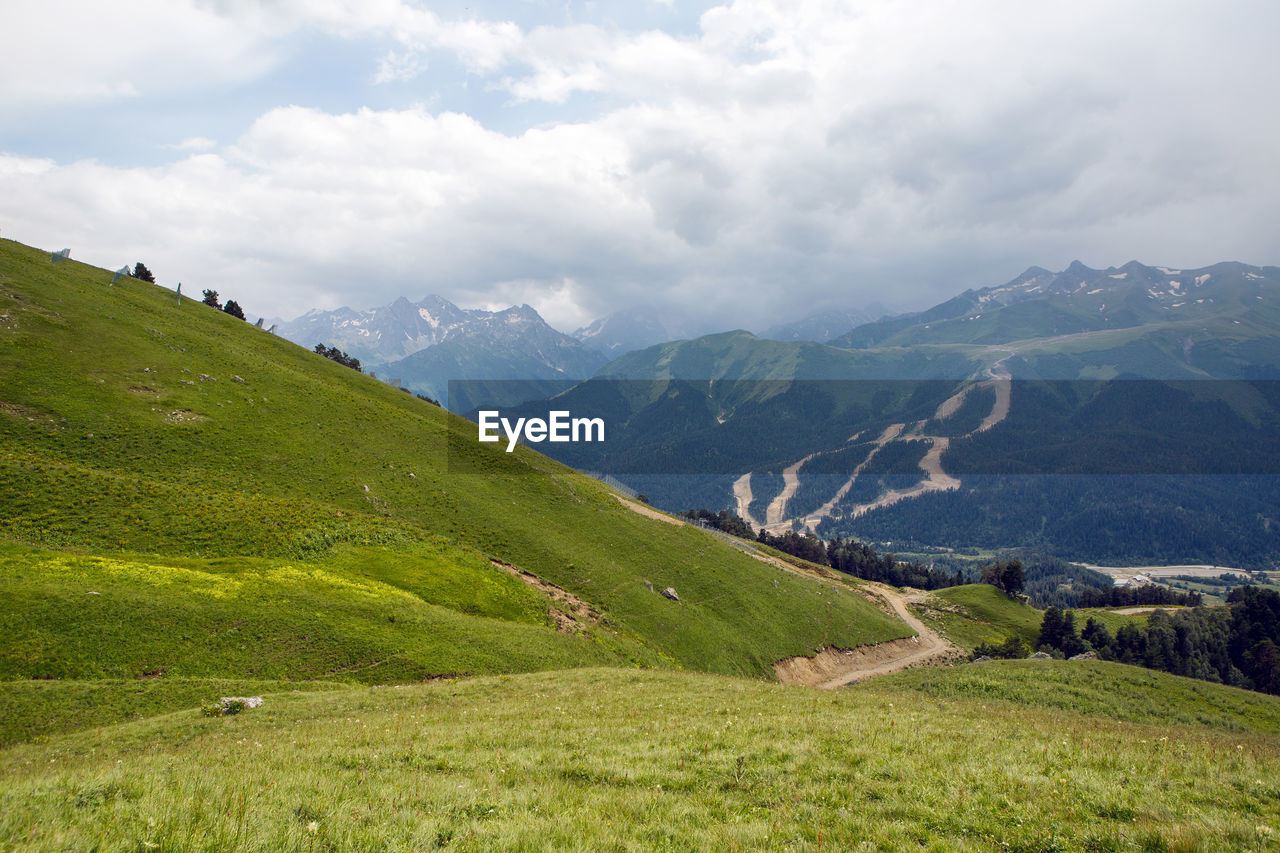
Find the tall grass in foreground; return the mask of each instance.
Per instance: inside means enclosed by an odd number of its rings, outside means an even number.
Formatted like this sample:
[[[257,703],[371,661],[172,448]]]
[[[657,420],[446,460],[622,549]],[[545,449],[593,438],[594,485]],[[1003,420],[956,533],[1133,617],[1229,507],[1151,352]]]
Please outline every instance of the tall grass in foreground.
[[[195,710],[0,750],[0,847],[25,849],[184,850],[425,850],[430,849],[707,850],[1251,850],[1280,848],[1280,737],[1263,731],[1122,721],[995,700],[932,697],[889,679],[830,694],[715,676],[622,670],[576,670],[394,688],[276,696],[265,707],[230,718],[204,719]]]

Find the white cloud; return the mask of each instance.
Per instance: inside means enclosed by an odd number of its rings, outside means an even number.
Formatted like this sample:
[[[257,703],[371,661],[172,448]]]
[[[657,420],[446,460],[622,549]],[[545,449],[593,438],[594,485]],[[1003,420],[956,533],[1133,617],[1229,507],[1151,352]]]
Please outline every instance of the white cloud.
[[[520,38],[519,28],[505,21],[443,20],[431,11],[400,0],[279,0],[123,0],[111,4],[78,0],[43,0],[37,3],[12,4],[0,29],[0,77],[6,81],[2,105],[10,111],[63,102],[113,100],[179,92],[199,92],[257,80],[289,57],[292,39],[313,30],[341,40],[385,39],[399,46],[386,52],[374,76],[384,79],[410,79],[425,70],[425,52],[445,50],[476,74],[500,68]]]
[[[276,61],[275,53],[268,49],[268,34],[245,27],[206,8],[181,0],[131,0],[119,3],[88,3],[77,0],[43,0],[37,3],[10,4],[0,31],[0,77],[6,81],[3,104],[8,110],[70,101],[131,99],[145,93],[180,91],[189,88],[202,88],[211,81],[251,80]]]
[[[195,151],[200,152],[212,150],[217,144],[215,140],[200,136],[193,136],[182,140],[181,142],[164,146],[171,149],[183,151]]]
[[[388,51],[379,61],[377,70],[374,76],[374,83],[385,83],[395,81],[409,81],[419,76],[427,70],[428,64],[426,57],[417,51],[400,51],[392,49]]]
[[[1028,264],[1119,263],[1134,257],[1188,267],[1230,258],[1272,264],[1280,185],[1272,148],[1280,120],[1266,105],[1280,64],[1261,32],[1274,31],[1280,12],[1269,5],[1166,4],[990,0],[922,4],[740,1],[710,10],[693,38],[577,25],[519,28],[505,22],[451,21],[403,2],[300,2],[186,7],[185,14],[256,25],[255,35],[229,37],[233,54],[305,27],[381,39],[382,63],[368,73],[389,81],[429,76],[432,51],[446,50],[528,108],[596,96],[596,111],[520,132],[500,133],[473,116],[418,107],[330,114],[314,108],[282,107],[265,112],[228,147],[195,136],[180,145],[195,155],[161,167],[121,169],[94,163],[0,156],[0,215],[38,241],[82,246],[107,266],[141,258],[162,276],[203,278],[253,311],[293,316],[310,307],[367,306],[435,291],[469,305],[527,301],[568,327],[635,301],[665,303],[733,325],[765,322],[841,292],[853,303],[881,300],[911,306],[1013,275]],[[127,62],[100,79],[133,81]]]

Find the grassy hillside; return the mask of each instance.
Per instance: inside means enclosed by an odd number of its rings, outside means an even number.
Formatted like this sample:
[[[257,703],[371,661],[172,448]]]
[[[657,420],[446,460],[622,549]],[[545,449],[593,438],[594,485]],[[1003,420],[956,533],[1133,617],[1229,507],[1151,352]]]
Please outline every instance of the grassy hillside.
[[[916,614],[958,646],[970,650],[981,644],[999,644],[1010,636],[1017,636],[1034,649],[1037,645],[1044,612],[1012,598],[989,584],[970,584],[933,591],[926,601],[912,607]],[[1074,610],[1076,629],[1082,631],[1089,617],[1099,619],[1113,635],[1123,624],[1146,625],[1148,613],[1125,614],[1098,608]]]
[[[145,283],[71,261],[53,264],[45,252],[0,240],[0,506],[0,538],[21,546],[0,551],[0,621],[10,633],[0,677],[133,677],[156,671],[177,675],[404,680],[439,674],[510,671],[611,662],[670,665],[766,676],[774,660],[829,644],[854,645],[909,634],[906,628],[856,596],[842,596],[752,559],[698,530],[652,521],[627,509],[602,485],[522,448],[509,455],[474,442],[473,424],[194,301]],[[557,633],[549,601],[488,561],[508,562],[586,600],[598,615],[569,634]],[[115,639],[105,660],[96,658],[94,646],[104,630]],[[656,594],[667,585],[678,589],[679,605]]]
[[[272,696],[264,707],[229,718],[204,719],[193,707],[162,717],[0,749],[0,846],[33,849],[312,850],[664,849],[1195,850],[1263,850],[1280,848],[1279,699],[1197,683],[1215,718],[1192,725],[1152,701],[1135,703],[1133,678],[1183,682],[1114,665],[1048,662],[915,671],[835,693],[790,689],[755,681],[664,671],[585,670],[483,678],[421,686]],[[1093,704],[1075,711],[1054,701],[1082,672]],[[1166,694],[1168,683],[1150,688],[1149,699]],[[1200,701],[1179,694],[1175,710]],[[1125,720],[1107,711],[1130,704]]]
[[[0,650],[0,679],[97,679],[236,676],[277,680],[346,679],[377,683],[419,680],[441,674],[541,669],[625,661],[652,662],[658,657],[626,636],[594,628],[581,637],[557,632],[549,624],[547,600],[533,589],[474,556],[452,553],[446,546],[408,546],[394,550],[342,547],[325,563],[244,557],[180,558],[124,554],[84,555],[0,545],[0,568],[5,596],[0,622],[8,641]]]
[[[1009,636],[1017,636],[1035,648],[1043,616],[1041,611],[1015,600],[989,584],[970,584],[938,590],[932,593],[927,603],[914,608],[920,617],[958,646],[970,650],[981,644],[999,644]]]
[[[899,673],[875,683],[875,689],[887,695],[909,691],[934,698],[1003,703],[1024,709],[1036,708],[1150,724],[1206,727],[1229,732],[1257,732],[1280,736],[1279,698],[1268,695],[1123,664],[1098,661],[997,660],[957,667],[944,674],[924,669]]]

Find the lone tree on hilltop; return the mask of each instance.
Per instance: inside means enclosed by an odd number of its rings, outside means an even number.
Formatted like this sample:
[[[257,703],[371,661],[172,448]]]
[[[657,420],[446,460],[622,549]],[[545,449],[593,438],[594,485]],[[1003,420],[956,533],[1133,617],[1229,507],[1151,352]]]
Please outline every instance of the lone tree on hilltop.
[[[152,272],[140,261],[135,264],[134,270],[130,273],[131,277],[154,284],[155,278]]]
[[[207,305],[219,310],[222,310],[222,305],[219,300],[217,291],[208,289],[203,289],[203,304]]]
[[[239,304],[234,300],[228,299],[223,309],[226,314],[229,314],[242,320],[246,319],[244,313]]]
[[[1025,574],[1023,566],[1019,560],[1006,561],[1002,560],[984,567],[981,571],[981,582],[995,586],[1012,597],[1022,592],[1025,582]]]

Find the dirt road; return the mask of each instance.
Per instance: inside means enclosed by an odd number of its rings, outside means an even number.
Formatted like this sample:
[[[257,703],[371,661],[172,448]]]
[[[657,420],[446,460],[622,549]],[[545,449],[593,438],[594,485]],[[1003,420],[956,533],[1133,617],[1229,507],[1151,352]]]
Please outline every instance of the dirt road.
[[[880,584],[869,584],[855,589],[877,595],[888,604],[895,614],[918,634],[913,637],[845,650],[828,648],[812,657],[804,656],[790,658],[774,664],[775,672],[782,683],[832,689],[931,662],[940,662],[960,656],[959,650],[911,614],[907,607],[907,598],[902,592]]]
[[[959,650],[911,614],[907,607],[908,599],[901,591],[878,583],[852,584],[832,570],[817,566],[806,568],[761,552],[749,541],[741,540],[741,548],[755,558],[784,571],[822,582],[835,584],[847,590],[880,599],[915,632],[917,636],[844,650],[828,648],[811,657],[799,656],[776,662],[773,667],[781,683],[832,689],[872,677],[935,661],[943,661],[959,656]],[[679,524],[683,522],[618,495],[618,500],[634,512],[669,523]]]
[[[683,526],[685,522],[667,514],[654,509],[647,505],[626,498],[619,494],[615,494],[614,497],[625,506],[640,515],[677,526]]]

